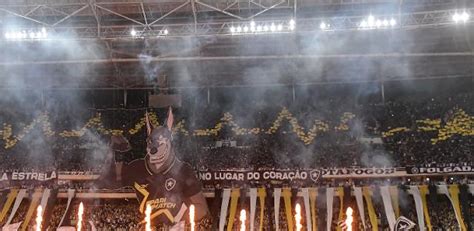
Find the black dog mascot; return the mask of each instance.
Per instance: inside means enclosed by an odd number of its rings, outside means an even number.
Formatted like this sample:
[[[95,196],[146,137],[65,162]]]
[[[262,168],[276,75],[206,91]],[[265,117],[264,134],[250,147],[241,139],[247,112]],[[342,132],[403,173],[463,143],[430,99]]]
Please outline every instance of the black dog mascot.
[[[191,204],[195,206],[195,221],[196,225],[199,230],[210,230],[211,225],[211,220],[206,200],[203,195],[201,184],[197,178],[192,168],[187,164],[182,162],[176,157],[172,142],[172,135],[173,115],[170,107],[168,114],[167,127],[161,126],[153,127],[146,114],[147,141],[146,139],[146,156],[142,159],[138,159],[124,165],[120,164],[115,166],[115,171],[116,175],[112,181],[114,186],[131,186],[135,190],[139,204],[139,211],[144,214],[147,204],[152,208],[151,219],[152,227],[170,227],[170,230],[185,230],[184,220],[188,217],[188,209]],[[128,141],[122,136],[113,136],[111,140],[111,147],[112,152],[125,151],[130,149]],[[103,182],[107,178],[110,182],[110,177],[102,177],[99,182]]]

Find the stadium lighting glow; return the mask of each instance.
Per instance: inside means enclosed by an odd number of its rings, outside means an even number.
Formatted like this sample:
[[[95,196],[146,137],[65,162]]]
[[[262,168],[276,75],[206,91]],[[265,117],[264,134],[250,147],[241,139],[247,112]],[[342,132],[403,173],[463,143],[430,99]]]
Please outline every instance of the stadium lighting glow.
[[[463,13],[459,13],[457,12],[452,16],[452,20],[456,23],[461,23],[459,22],[465,23],[469,21],[470,17],[470,15],[466,12],[464,11]]]
[[[395,19],[391,18],[393,19],[390,19],[390,26],[395,26],[396,24],[396,23]]]
[[[376,20],[376,24],[375,22],[376,27],[381,27],[382,25],[382,21],[380,20]]]
[[[135,36],[137,35],[137,33],[133,28],[130,32],[130,35]]]
[[[370,15],[369,15],[367,19],[368,24],[366,24],[370,27],[373,27],[375,24],[375,20],[374,16]]]
[[[324,23],[326,22],[321,22],[320,24],[320,28],[321,30],[325,30],[329,29],[330,25],[329,27],[329,24]]]
[[[289,28],[290,30],[294,30],[295,28],[295,22],[292,18],[289,22]]]
[[[397,22],[396,21],[394,18],[386,19],[388,18],[382,19],[378,19],[374,16],[373,15],[369,15],[367,18],[362,20],[359,24],[359,29],[386,29],[395,26]]]
[[[164,35],[168,35],[169,32],[166,28],[163,32]]]
[[[48,35],[46,29],[44,28],[40,29],[42,30],[37,30],[31,29],[33,30],[9,31],[4,33],[4,35],[5,39],[10,40],[26,40],[26,39],[30,40],[43,39],[47,38]]]
[[[276,27],[274,23],[272,23],[270,27],[270,29],[273,33],[276,29]]]
[[[286,25],[281,23],[269,22],[262,23],[251,21],[248,23],[243,23],[238,25],[232,26],[229,29],[231,34],[250,34],[248,33],[257,34],[261,34],[274,33],[284,31],[290,31],[295,29],[295,24],[294,20],[290,20],[288,24]],[[327,30],[329,28],[329,24],[325,24]]]

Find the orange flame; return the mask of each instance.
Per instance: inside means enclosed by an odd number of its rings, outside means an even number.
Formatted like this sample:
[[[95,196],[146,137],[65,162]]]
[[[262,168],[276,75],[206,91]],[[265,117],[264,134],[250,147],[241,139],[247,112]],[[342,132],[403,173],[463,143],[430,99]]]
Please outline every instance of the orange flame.
[[[79,206],[78,213],[77,231],[81,231],[82,227],[82,225],[84,209],[83,203],[81,202]]]
[[[151,231],[151,206],[148,204],[147,203],[145,214],[146,215],[145,220],[146,224],[145,229],[147,231]]]
[[[353,209],[350,207],[348,207],[346,211],[346,217],[345,224],[347,227],[347,231],[352,231],[352,226],[353,218],[352,213],[353,215]]]
[[[189,218],[190,219],[191,231],[194,231],[195,229],[195,221],[194,223],[195,215],[195,209],[194,205],[190,205]]]
[[[240,231],[245,231],[246,229],[246,224],[245,226],[246,218],[246,213],[245,209],[242,209],[240,213],[240,220],[241,224]]]
[[[41,224],[43,220],[42,215],[42,208],[40,204],[37,209],[36,223],[36,227],[35,230],[37,231],[41,231]]]
[[[302,230],[303,227],[301,223],[302,218],[301,213],[301,207],[299,203],[297,203],[295,207],[295,214],[296,212],[295,216],[296,226],[296,231],[298,231]]]

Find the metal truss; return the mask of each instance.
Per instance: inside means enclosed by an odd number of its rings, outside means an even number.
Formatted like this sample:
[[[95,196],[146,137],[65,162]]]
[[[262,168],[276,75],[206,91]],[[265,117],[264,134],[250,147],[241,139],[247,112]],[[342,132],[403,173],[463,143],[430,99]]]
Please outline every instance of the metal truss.
[[[82,39],[123,40],[142,38],[157,38],[165,36],[164,31],[170,32],[166,36],[184,37],[189,36],[231,36],[230,27],[254,20],[257,23],[286,23],[293,17],[296,21],[296,32],[312,32],[319,31],[321,22],[328,23],[332,31],[358,30],[360,23],[368,14],[366,7],[375,4],[386,4],[393,8],[398,6],[398,10],[388,15],[385,11],[379,14],[375,11],[374,15],[381,18],[392,17],[397,20],[396,29],[413,29],[425,27],[434,27],[454,24],[451,17],[456,11],[456,2],[452,0],[321,0],[314,1],[306,0],[196,0],[159,1],[139,0],[62,0],[58,1],[48,0],[18,0],[11,4],[0,3],[0,17],[2,34],[12,29],[28,31],[44,27],[48,30],[51,39],[60,38]],[[354,9],[346,16],[331,17],[331,9],[336,6]],[[474,15],[474,4],[463,5],[467,12]],[[138,32],[136,36],[129,34],[132,29]],[[404,8],[409,12],[404,14]],[[363,9],[358,8],[361,4]]]

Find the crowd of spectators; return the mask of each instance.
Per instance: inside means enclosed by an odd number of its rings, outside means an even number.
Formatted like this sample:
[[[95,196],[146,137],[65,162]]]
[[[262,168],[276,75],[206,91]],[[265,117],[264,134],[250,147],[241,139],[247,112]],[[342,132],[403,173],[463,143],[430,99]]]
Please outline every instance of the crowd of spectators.
[[[84,199],[83,227],[87,230],[92,230],[92,224],[98,231],[119,230],[141,230],[142,227],[140,223],[145,218],[138,211],[139,203],[135,200],[113,199]],[[445,195],[438,195],[434,203],[430,197],[426,200],[433,230],[458,230],[458,223],[450,201]],[[353,230],[371,230],[371,223],[367,206],[364,207],[366,229],[364,229],[354,195],[344,196],[344,212],[348,205],[353,209]],[[67,199],[58,199],[53,206],[46,230],[54,230],[59,224],[66,211]],[[372,200],[379,230],[389,230],[383,203],[379,193],[375,189]],[[400,214],[417,223],[418,222],[413,197],[400,194]],[[318,200],[316,204],[316,213],[318,230],[326,228],[327,211],[324,190],[318,192]],[[273,199],[270,195],[266,200],[263,221],[264,230],[273,230],[276,224],[273,205]],[[70,211],[61,226],[76,226],[80,199],[74,199],[71,205]],[[220,196],[213,198],[207,198],[213,215],[214,225],[213,231],[217,229],[220,211]],[[238,211],[244,209],[249,213],[249,197],[240,197],[237,209],[237,214],[234,220],[234,230],[238,230],[241,224]],[[27,199],[21,203],[11,223],[23,222],[30,203]],[[283,198],[281,199],[278,219],[280,230],[288,230],[286,211]],[[333,231],[340,223],[339,215],[340,205],[340,197],[334,197],[333,206],[332,222]],[[303,226],[309,225],[306,220],[303,198],[291,197],[292,209],[297,202],[302,206],[302,222]],[[257,200],[255,226],[260,227],[260,205]],[[34,217],[30,222],[30,227],[34,227]],[[246,227],[250,227],[249,220],[247,215]],[[474,212],[472,205],[470,213]],[[0,224],[2,227],[6,220]],[[293,210],[291,217],[295,215]]]
[[[192,105],[175,110],[175,122],[183,120],[190,135],[179,133],[175,134],[175,146],[181,158],[196,168],[215,169],[242,168],[295,168],[397,166],[424,165],[440,163],[472,163],[474,159],[472,152],[474,144],[472,135],[462,135],[455,132],[446,139],[433,143],[433,139],[439,135],[439,131],[424,131],[416,128],[421,125],[416,120],[431,119],[440,119],[440,129],[451,122],[455,110],[462,110],[469,116],[466,129],[472,131],[474,92],[455,92],[451,94],[420,98],[402,97],[381,102],[371,102],[355,103],[347,97],[332,97],[298,101],[282,104],[261,102],[270,99],[266,96],[262,100],[253,99],[251,107],[241,101],[235,102],[221,101],[217,100],[216,104],[199,107]],[[103,168],[103,162],[107,152],[107,147],[110,137],[92,128],[87,130],[83,136],[67,138],[56,136],[47,138],[43,134],[44,127],[36,126],[12,148],[0,150],[0,170],[4,171],[13,169],[50,171],[54,170],[71,171],[97,171]],[[60,103],[57,107],[47,106],[52,130],[60,131],[80,128],[85,120],[100,111],[103,127],[123,129],[132,146],[132,150],[120,156],[119,161],[127,162],[143,156],[146,136],[144,129],[132,135],[127,132],[141,119],[146,109],[111,109],[91,110],[87,108],[83,110]],[[230,112],[233,116],[233,121],[242,127],[270,128],[284,105],[307,133],[316,120],[324,121],[331,128],[326,131],[317,133],[313,141],[306,144],[295,134],[293,125],[284,119],[276,132],[271,134],[263,132],[257,135],[236,135],[231,124],[224,124],[222,130],[210,136],[192,136],[193,129],[211,128],[219,122],[224,112]],[[41,112],[25,115],[24,111],[11,109],[1,113],[0,118],[5,123],[13,124],[13,138],[22,132],[19,130]],[[333,129],[341,123],[341,115],[348,111],[356,116],[346,122],[347,130]],[[216,141],[235,141],[232,146],[217,147]],[[382,133],[401,126],[407,130],[387,135]],[[77,118],[65,112],[63,117],[57,117],[61,114],[60,105],[67,112],[75,112]],[[166,117],[166,110],[155,110],[161,119]],[[235,103],[241,103],[242,109]],[[0,144],[4,145],[5,139]]]
[[[197,169],[209,169],[214,170],[229,169],[276,168],[281,169],[296,168],[365,167],[377,166],[381,167],[396,166],[454,164],[473,164],[474,137],[453,132],[448,139],[433,142],[439,135],[439,131],[422,131],[417,120],[430,119],[440,119],[440,129],[452,122],[454,110],[461,110],[470,116],[465,129],[474,130],[474,92],[455,93],[429,97],[388,99],[384,102],[367,102],[355,103],[346,97],[311,100],[282,104],[272,104],[254,100],[244,104],[241,99],[236,106],[228,102],[219,102],[215,105],[185,107],[175,110],[175,121],[186,121],[185,128],[191,133],[186,136],[181,133],[176,134],[174,143],[180,157]],[[11,149],[0,148],[0,172],[9,170],[40,171],[84,171],[97,172],[102,169],[110,137],[92,129],[88,129],[84,136],[68,138],[54,136],[49,138],[44,136],[42,127],[35,128]],[[283,120],[280,128],[273,134],[261,133],[257,135],[237,135],[227,123],[218,134],[207,136],[192,136],[193,129],[212,128],[219,122],[224,112],[230,112],[236,125],[249,128],[256,127],[268,129],[277,118],[282,106],[286,107],[304,128],[311,128],[315,120],[325,121],[331,129],[317,134],[314,140],[307,145],[296,135],[290,121]],[[53,130],[60,131],[80,128],[96,111],[101,113],[104,127],[129,130],[143,117],[144,109],[85,110],[72,116],[61,111],[59,106],[48,108]],[[100,230],[135,230],[142,217],[137,211],[136,201],[102,201],[87,203],[85,217]],[[457,221],[447,198],[440,198],[437,206],[428,203],[434,229],[457,230]],[[19,110],[0,111],[1,122],[14,125],[13,133],[17,135],[36,115],[23,113]],[[126,162],[136,158],[143,157],[146,133],[143,129],[134,135],[125,133],[134,149],[117,157],[117,160]],[[55,204],[50,221],[51,227],[57,226],[66,208],[65,201]],[[380,229],[387,229],[388,223],[384,217],[383,205],[379,200],[373,199]],[[344,112],[354,113],[355,117],[347,122],[348,130],[332,129],[341,123],[340,118]],[[370,179],[351,182],[356,185],[368,185],[387,184],[387,180],[374,180]],[[23,220],[29,203],[22,203],[12,222]],[[334,204],[333,225],[338,223],[338,202],[336,198]],[[264,218],[265,227],[274,222],[274,215],[267,212]],[[405,215],[416,222],[416,214],[412,205]],[[70,218],[73,225],[78,204],[74,203]],[[284,209],[280,213],[280,226],[286,228]],[[63,103],[57,104],[74,113],[79,110]],[[343,181],[326,182],[330,187],[348,183]],[[389,135],[383,133],[401,127],[406,129]],[[160,118],[165,118],[167,110],[156,110]],[[358,228],[362,225],[355,210],[355,223]],[[393,184],[403,183],[401,179],[391,179]],[[65,187],[82,188],[79,183]],[[217,145],[217,141],[225,141],[223,146]],[[35,105],[22,110],[34,110]],[[321,210],[321,223],[325,223]],[[366,211],[366,223],[370,226]],[[235,224],[240,224],[237,217]],[[0,144],[5,144],[3,139]]]
[[[140,223],[143,219],[143,215],[138,212],[138,204],[136,201],[114,200],[96,200],[89,203],[85,202],[84,205],[85,208],[83,216],[83,224],[86,228],[86,230],[92,230],[92,223],[96,229],[100,231],[113,230],[123,231],[136,230],[140,230]],[[66,209],[66,204],[64,200],[62,203],[57,203],[53,208],[53,212],[49,226],[50,228],[58,226]],[[61,226],[77,226],[77,220],[79,204],[74,202],[72,205],[70,213]]]

